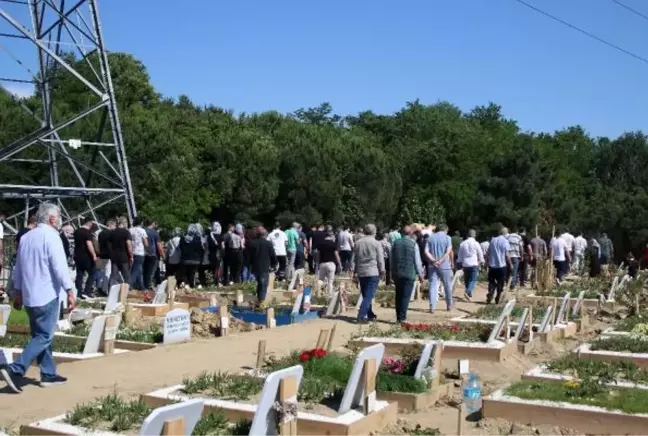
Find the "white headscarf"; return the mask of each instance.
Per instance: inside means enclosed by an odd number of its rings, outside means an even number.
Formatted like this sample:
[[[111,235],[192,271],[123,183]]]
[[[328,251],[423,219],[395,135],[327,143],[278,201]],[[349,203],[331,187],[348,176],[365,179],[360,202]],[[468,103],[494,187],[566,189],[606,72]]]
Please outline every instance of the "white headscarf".
[[[214,221],[212,224],[212,233],[217,234],[215,235],[220,235],[222,231],[222,229],[221,225],[218,221]]]

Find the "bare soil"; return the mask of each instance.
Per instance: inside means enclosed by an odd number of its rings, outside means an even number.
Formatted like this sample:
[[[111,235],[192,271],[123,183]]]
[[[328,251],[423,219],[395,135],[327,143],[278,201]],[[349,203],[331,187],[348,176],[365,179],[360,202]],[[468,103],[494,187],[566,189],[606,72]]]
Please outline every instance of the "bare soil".
[[[16,429],[21,425],[64,413],[80,403],[114,392],[126,397],[138,395],[179,383],[186,377],[194,377],[205,371],[211,372],[219,370],[236,372],[254,367],[258,342],[266,340],[266,354],[281,357],[296,349],[314,348],[321,329],[330,329],[337,324],[333,348],[341,348],[358,328],[352,321],[356,314],[354,309],[335,319],[321,319],[279,328],[265,329],[246,334],[236,332],[235,322],[230,320],[230,334],[226,337],[196,340],[188,343],[165,346],[139,352],[131,352],[82,362],[66,363],[59,366],[59,372],[70,379],[66,385],[45,389],[27,384],[20,395],[11,394],[0,382],[0,429]],[[524,371],[574,348],[583,337],[546,346],[526,356],[515,354],[501,363],[483,362],[470,362],[472,368],[477,370],[483,382],[486,394],[519,379]],[[457,402],[462,397],[458,379],[452,397],[443,399],[434,409],[419,412],[399,415],[400,422],[384,430],[380,434],[410,434],[418,423],[423,427],[439,428],[442,434],[457,434]],[[485,284],[480,284],[475,291],[475,297],[470,302],[459,299],[451,311],[446,311],[444,302],[440,301],[436,313],[430,315],[426,299],[411,302],[408,318],[410,322],[428,322],[442,321],[473,312],[484,304],[486,291]],[[476,422],[464,422],[464,434],[577,434],[564,429],[535,427],[489,419]],[[394,309],[374,307],[380,323],[395,323]],[[214,318],[202,318],[195,324],[208,331],[221,325],[216,313]],[[458,370],[456,362],[444,361],[446,372],[449,377]],[[31,367],[27,377],[39,379],[38,367]],[[455,292],[456,297],[463,294],[463,286],[459,284]],[[598,320],[601,329],[607,324]],[[523,294],[533,293],[529,287]],[[513,298],[513,294],[507,293],[506,297]]]

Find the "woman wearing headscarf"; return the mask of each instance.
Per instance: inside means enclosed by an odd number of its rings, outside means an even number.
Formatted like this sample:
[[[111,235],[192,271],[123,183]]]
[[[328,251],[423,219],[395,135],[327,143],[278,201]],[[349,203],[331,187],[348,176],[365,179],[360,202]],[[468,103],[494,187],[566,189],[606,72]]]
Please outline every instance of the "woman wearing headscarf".
[[[192,288],[195,287],[195,276],[198,269],[202,262],[204,252],[202,236],[202,226],[197,223],[188,225],[187,233],[180,241],[181,262],[184,272],[185,283]]]
[[[243,251],[243,259],[242,277],[243,281],[251,281],[255,280],[254,272],[253,274],[252,270],[253,254],[250,250],[250,243],[259,236],[256,229],[246,229],[243,241],[244,248]]]
[[[203,249],[203,255],[201,264],[198,270],[199,276],[199,284],[204,287],[207,286],[207,278],[206,274],[210,269],[210,255],[208,245],[208,236],[202,230],[202,225],[201,227],[201,238]]]
[[[601,272],[601,266],[600,259],[601,249],[600,245],[596,239],[592,237],[589,242],[587,250],[590,263],[590,277],[598,277]]]
[[[181,261],[180,243],[182,230],[179,227],[175,227],[171,233],[171,237],[166,244],[165,256],[166,272],[167,277],[171,276],[175,276],[177,281],[181,278],[179,272]]]
[[[223,241],[221,224],[216,220],[212,224],[211,231],[207,237],[207,245],[209,256],[209,267],[214,277],[214,282],[220,286],[222,253],[222,245]]]

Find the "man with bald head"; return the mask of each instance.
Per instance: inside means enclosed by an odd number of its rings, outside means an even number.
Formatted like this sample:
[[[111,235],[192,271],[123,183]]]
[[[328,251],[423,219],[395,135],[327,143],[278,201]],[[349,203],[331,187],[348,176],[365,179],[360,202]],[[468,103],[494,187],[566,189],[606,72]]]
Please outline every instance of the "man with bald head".
[[[403,237],[395,241],[392,248],[391,261],[392,274],[395,285],[395,301],[397,322],[400,323],[406,322],[408,306],[417,276],[422,283],[423,279],[423,270],[419,248],[413,238],[412,229],[410,226],[404,226],[402,230]]]

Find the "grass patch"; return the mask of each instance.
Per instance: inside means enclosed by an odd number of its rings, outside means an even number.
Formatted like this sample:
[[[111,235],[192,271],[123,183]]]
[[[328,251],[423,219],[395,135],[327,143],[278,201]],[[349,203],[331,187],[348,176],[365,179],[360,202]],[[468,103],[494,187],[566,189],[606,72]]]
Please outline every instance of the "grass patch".
[[[592,351],[599,350],[620,352],[641,353],[648,353],[648,340],[643,337],[645,336],[634,335],[629,336],[616,336],[599,338],[594,340],[590,343]]]
[[[598,299],[601,294],[608,295],[612,282],[608,280],[594,279],[590,279],[572,283],[567,283],[555,288],[544,290],[539,290],[534,294],[538,296],[557,297],[563,297],[567,292],[571,293],[571,298],[577,298],[581,291],[585,291],[584,298],[591,299]]]
[[[546,366],[548,371],[566,375],[570,375],[578,379],[589,381],[590,380],[603,384],[622,381],[639,384],[648,384],[648,370],[640,368],[635,363],[619,361],[615,362],[610,362],[595,360],[585,360],[573,355],[568,355],[547,363]]]
[[[508,395],[524,399],[560,402],[600,407],[610,410],[618,410],[628,414],[648,413],[648,390],[628,388],[619,388],[607,386],[595,392],[582,391],[579,382],[570,382],[562,383],[549,382],[521,381],[510,386],[504,391]]]
[[[162,328],[158,323],[154,323],[143,329],[138,329],[127,327],[118,329],[116,336],[116,340],[156,344],[163,342],[163,333]],[[81,323],[73,326],[67,333],[76,336],[88,337],[91,326],[89,324]]]
[[[9,326],[29,326],[29,318],[25,309],[17,310],[12,307],[7,324]]]
[[[53,342],[53,351],[56,352],[77,354],[82,352],[85,344],[77,339],[55,336]],[[7,333],[4,337],[0,337],[0,347],[5,348],[25,348],[31,339],[31,335],[25,334],[27,335]]]
[[[64,421],[69,424],[87,429],[120,432],[131,432],[140,428],[143,421],[153,410],[141,400],[124,400],[115,394],[111,394],[97,399],[90,403],[78,405],[71,411],[67,413]],[[244,421],[231,425],[225,416],[219,412],[211,412],[201,417],[191,435],[248,435],[252,422]]]
[[[500,315],[505,306],[506,305],[487,305],[482,307],[468,317],[472,318],[490,320],[496,320]],[[532,306],[532,316],[534,320],[542,319],[544,317],[547,307],[541,306]],[[514,306],[510,316],[513,320],[519,318],[527,307],[523,306]]]
[[[183,380],[183,392],[190,395],[201,394],[207,394],[213,397],[217,398],[237,400],[247,400],[261,392],[265,380],[253,376],[241,375],[237,375],[224,372],[220,372],[210,373],[204,372],[193,378]]]
[[[491,325],[463,323],[437,324],[412,323],[406,323],[384,330],[374,324],[352,335],[353,338],[366,337],[384,337],[401,338],[424,339],[452,340],[470,342],[486,342],[493,328]]]
[[[643,324],[648,324],[648,313],[645,312],[638,315],[634,315],[626,318],[622,320],[621,319],[614,330],[629,332],[634,330],[638,325]]]

